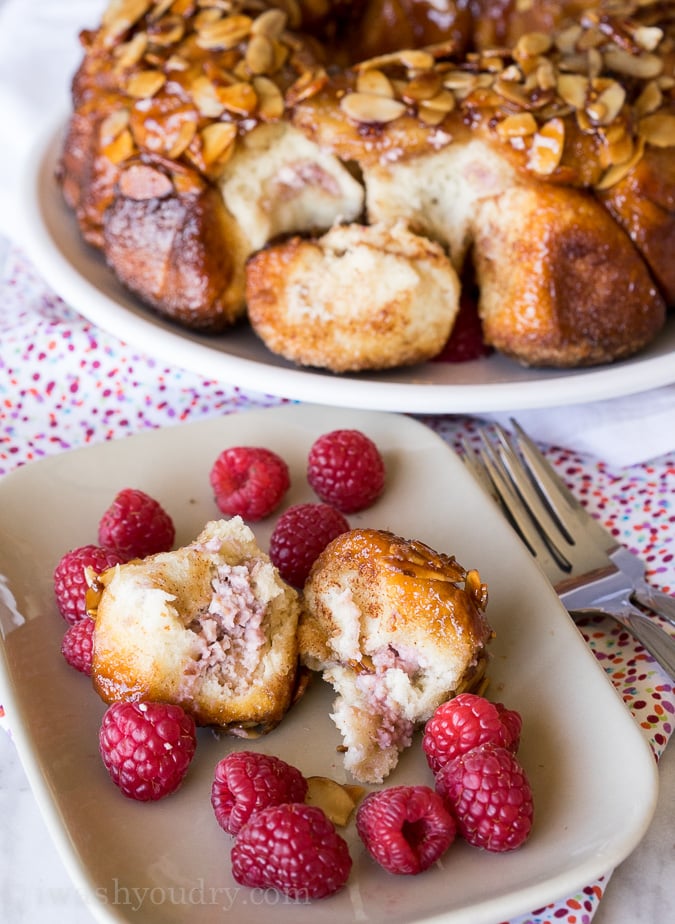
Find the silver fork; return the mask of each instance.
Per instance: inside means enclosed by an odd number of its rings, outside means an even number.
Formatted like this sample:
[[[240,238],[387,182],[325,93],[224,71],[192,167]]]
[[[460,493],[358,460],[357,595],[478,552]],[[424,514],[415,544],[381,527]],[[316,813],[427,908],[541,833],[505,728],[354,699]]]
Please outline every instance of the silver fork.
[[[491,439],[481,430],[481,448],[476,452],[465,442],[465,462],[482,485],[498,502],[513,526],[552,584],[572,618],[602,613],[616,620],[632,633],[668,674],[671,679],[675,679],[675,640],[644,612],[632,604],[633,582],[628,574],[620,570],[590,531],[581,529],[572,518],[561,518],[560,508],[551,506],[550,495],[543,492],[539,480],[519,450],[517,440],[497,425],[491,425],[494,435]]]

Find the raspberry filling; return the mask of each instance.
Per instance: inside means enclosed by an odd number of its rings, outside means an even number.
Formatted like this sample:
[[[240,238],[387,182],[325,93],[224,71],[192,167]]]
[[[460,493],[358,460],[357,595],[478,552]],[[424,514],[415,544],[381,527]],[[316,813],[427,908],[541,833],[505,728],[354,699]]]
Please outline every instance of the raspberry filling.
[[[236,693],[248,682],[260,659],[260,653],[265,641],[265,634],[262,628],[265,609],[253,594],[252,585],[259,562],[248,561],[240,565],[219,564],[216,574],[211,583],[213,593],[206,611],[193,617],[186,627],[195,635],[194,660],[186,670],[186,677],[202,677],[205,673],[216,674],[219,683]]]

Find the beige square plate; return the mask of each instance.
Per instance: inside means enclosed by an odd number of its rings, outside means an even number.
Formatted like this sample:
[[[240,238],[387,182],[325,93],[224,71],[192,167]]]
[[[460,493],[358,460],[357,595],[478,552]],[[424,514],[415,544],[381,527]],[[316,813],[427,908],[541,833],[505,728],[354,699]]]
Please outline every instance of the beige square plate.
[[[141,921],[145,924],[221,924],[228,914],[240,924],[258,924],[273,915],[276,922],[445,922],[449,924],[485,924],[524,913],[584,886],[619,863],[638,843],[650,821],[656,800],[657,770],[645,740],[543,576],[495,508],[444,442],[425,426],[404,416],[307,406],[283,406],[154,431],[60,455],[25,466],[0,481],[0,692],[33,792],[74,883],[99,921]],[[120,488],[140,487],[160,500],[175,520],[179,544],[194,538],[205,522],[218,516],[207,476],[218,453],[229,444],[265,445],[288,460],[293,480],[286,504],[314,499],[305,479],[306,456],[312,441],[324,431],[355,426],[370,435],[382,450],[388,470],[387,491],[371,509],[351,518],[352,524],[382,527],[455,555],[465,567],[477,567],[490,589],[489,617],[495,629],[489,694],[522,712],[525,725],[520,755],[534,785],[536,820],[531,838],[520,850],[497,856],[455,842],[440,864],[418,877],[395,877],[379,869],[364,852],[352,826],[344,830],[355,862],[348,886],[337,895],[307,907],[270,892],[259,893],[237,886],[230,874],[230,838],[216,824],[208,798],[215,763],[232,748],[251,747],[279,755],[309,773],[345,780],[336,732],[329,717],[332,692],[319,680],[274,732],[249,744],[200,730],[197,754],[181,790],[159,803],[138,804],[124,798],[109,780],[98,755],[97,734],[104,708],[85,677],[67,666],[59,651],[65,625],[54,604],[51,575],[56,562],[69,548],[96,541],[97,520]],[[387,783],[432,782],[417,739]],[[264,549],[275,520],[254,528]]]

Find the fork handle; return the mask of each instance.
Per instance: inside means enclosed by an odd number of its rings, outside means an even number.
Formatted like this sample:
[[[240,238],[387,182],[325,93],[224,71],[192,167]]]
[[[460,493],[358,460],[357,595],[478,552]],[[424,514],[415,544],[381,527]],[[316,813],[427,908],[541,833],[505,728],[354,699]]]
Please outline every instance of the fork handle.
[[[626,627],[668,674],[671,680],[675,680],[675,637],[671,636],[645,613],[628,603],[616,603],[604,606],[600,604],[574,611],[575,615],[592,615],[603,614],[615,618]]]
[[[669,621],[675,625],[675,599],[667,594],[652,587],[645,583],[641,583],[634,588],[633,595],[636,601]]]

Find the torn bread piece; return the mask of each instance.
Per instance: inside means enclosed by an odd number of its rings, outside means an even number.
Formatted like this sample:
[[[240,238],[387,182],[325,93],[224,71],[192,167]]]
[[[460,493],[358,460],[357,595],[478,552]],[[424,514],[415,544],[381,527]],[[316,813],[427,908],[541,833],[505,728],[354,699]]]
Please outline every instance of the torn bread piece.
[[[95,688],[106,702],[146,699],[180,704],[200,725],[218,725],[230,733],[245,735],[267,731],[280,722],[292,701],[297,671],[297,628],[299,611],[298,594],[283,581],[265,553],[259,549],[253,533],[239,517],[210,522],[192,543],[175,551],[157,554],[112,568],[103,577],[104,588],[97,606],[92,675]]]
[[[304,587],[304,605],[299,628],[300,660],[313,671],[320,671],[337,692],[332,717],[344,740],[346,769],[361,783],[381,783],[397,764],[401,751],[410,745],[414,729],[429,718],[437,706],[463,690],[475,688],[483,676],[487,661],[487,644],[493,633],[485,615],[488,591],[475,570],[467,571],[452,557],[438,553],[421,542],[400,538],[389,532],[371,529],[354,529],[335,538],[318,558]]]

